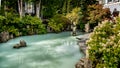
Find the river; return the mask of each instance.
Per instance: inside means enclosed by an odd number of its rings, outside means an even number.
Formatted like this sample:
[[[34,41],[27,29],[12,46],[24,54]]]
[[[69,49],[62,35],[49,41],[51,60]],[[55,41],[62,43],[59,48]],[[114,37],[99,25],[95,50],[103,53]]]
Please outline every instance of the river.
[[[78,48],[76,36],[72,36],[71,37],[70,32],[63,32],[61,33],[55,34],[53,33],[41,35],[24,36],[15,38],[16,39],[12,39],[5,43],[1,43],[0,46],[0,68],[74,68],[74,66],[79,60],[81,58],[84,56],[82,52],[79,51],[79,46]],[[18,44],[20,40],[25,40],[27,43],[27,47],[18,49],[14,49],[12,48],[17,42]],[[79,36],[82,36],[82,34],[81,32]]]

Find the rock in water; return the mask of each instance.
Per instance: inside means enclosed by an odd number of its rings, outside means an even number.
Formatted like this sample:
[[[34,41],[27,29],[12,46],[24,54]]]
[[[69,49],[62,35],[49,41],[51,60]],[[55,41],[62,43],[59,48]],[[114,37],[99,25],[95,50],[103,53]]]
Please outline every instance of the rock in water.
[[[20,40],[19,44],[15,44],[13,47],[13,48],[17,48],[17,49],[22,47],[26,47],[27,46],[25,41],[24,40]]]
[[[26,42],[24,40],[20,40],[20,46],[22,47],[26,47]]]
[[[12,47],[14,48],[18,48],[16,49],[20,48],[20,44],[16,44]]]

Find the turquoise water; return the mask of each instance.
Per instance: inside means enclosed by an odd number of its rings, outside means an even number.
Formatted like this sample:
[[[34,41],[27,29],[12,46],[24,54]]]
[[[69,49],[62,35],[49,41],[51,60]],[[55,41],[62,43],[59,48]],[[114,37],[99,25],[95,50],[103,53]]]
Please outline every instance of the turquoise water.
[[[82,54],[79,50],[79,46],[78,48],[76,37],[70,36],[70,32],[61,32],[63,33],[55,34],[50,33],[52,34],[39,35],[27,36],[20,37],[10,40],[9,41],[5,43],[1,43],[0,46],[0,68],[74,68],[74,66],[78,61],[82,56],[83,58],[83,52]],[[20,40],[24,40],[26,41],[28,46],[24,48],[16,49],[14,49],[12,48],[14,44],[19,43]]]

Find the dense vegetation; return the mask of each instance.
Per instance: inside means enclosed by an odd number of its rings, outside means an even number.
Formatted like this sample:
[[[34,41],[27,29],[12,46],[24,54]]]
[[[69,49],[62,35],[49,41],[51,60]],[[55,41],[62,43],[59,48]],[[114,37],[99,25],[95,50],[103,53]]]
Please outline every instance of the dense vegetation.
[[[88,18],[87,20],[89,14],[85,14],[89,12],[86,8],[88,8],[89,5],[96,4],[97,2],[96,0],[90,1],[92,0],[15,0],[11,2],[12,1],[6,0],[1,0],[0,15],[0,21],[1,27],[0,32],[4,31],[8,31],[9,32],[15,36],[25,35],[38,34],[44,33],[48,32],[46,31],[48,27],[53,31],[51,32],[59,32],[67,30],[71,30],[71,25],[75,24],[77,27],[84,31],[84,25],[88,22]],[[48,20],[47,22],[49,23],[41,23],[44,22],[43,19],[47,19]],[[31,10],[32,8],[32,11],[28,12],[28,10]],[[32,7],[28,6],[31,5],[32,5]]]
[[[89,40],[87,41],[89,54],[89,59],[93,61],[92,62],[93,68],[119,68],[120,62],[120,55],[119,57],[120,49],[120,40],[119,42],[120,36],[120,18],[117,18],[116,24],[108,21],[101,23],[105,18],[109,19],[111,15],[110,12],[111,11],[107,8],[103,9],[103,6],[99,4],[98,4],[96,0],[53,0],[16,0],[12,1],[8,0],[1,0],[0,13],[0,33],[4,31],[7,31],[15,36],[30,35],[36,34],[40,34],[47,33],[47,29],[48,27],[54,32],[59,32],[67,30],[71,30],[71,25],[73,25],[73,24],[79,28],[79,30],[84,30],[85,28],[85,24],[90,24],[90,27],[93,29],[95,27],[94,31],[92,32]],[[33,6],[32,9],[34,12],[27,12],[25,9],[25,3],[32,4],[33,4],[34,8]],[[44,23],[43,19],[47,19],[47,23]],[[31,9],[31,7],[26,8],[29,9]]]
[[[70,20],[64,16],[59,14],[58,14],[54,16],[49,20],[48,26],[52,29],[52,30],[56,32],[60,32],[66,30],[67,30],[67,27],[69,29],[70,24]]]
[[[100,26],[95,27],[94,31],[91,33],[90,38],[87,42],[88,46],[89,56],[90,60],[92,60],[93,64],[92,62],[93,68],[119,68],[120,66],[120,54],[119,56],[120,50],[120,16],[118,19],[117,17],[116,23],[111,22],[107,21],[106,21],[102,23],[98,25]]]
[[[0,16],[0,32],[5,31],[7,31],[11,34],[13,34],[13,36],[29,35],[36,34],[46,33],[46,31],[45,27],[42,23],[42,22],[39,18],[30,16],[28,15],[24,17],[21,19],[15,14],[8,13],[7,16]]]
[[[88,15],[89,13],[87,20],[88,18],[88,23],[90,23],[91,28],[93,28],[98,25],[98,23],[103,21],[105,18],[110,19],[111,17],[111,13],[109,9],[110,8],[104,8],[103,10],[103,5],[99,4],[95,4],[93,5],[89,5],[88,8]]]

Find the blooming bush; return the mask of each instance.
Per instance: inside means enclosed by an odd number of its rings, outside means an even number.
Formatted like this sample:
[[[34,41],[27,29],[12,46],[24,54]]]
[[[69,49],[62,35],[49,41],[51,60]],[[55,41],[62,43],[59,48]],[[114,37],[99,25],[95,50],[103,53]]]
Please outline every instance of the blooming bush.
[[[94,63],[92,63],[93,67],[94,68],[119,68],[120,66],[120,54],[119,56],[120,52],[120,18],[117,18],[117,20],[116,24],[112,23],[108,21],[104,22],[100,24],[96,27],[95,27],[93,32],[91,33],[90,38],[87,42],[88,48],[89,59]]]

